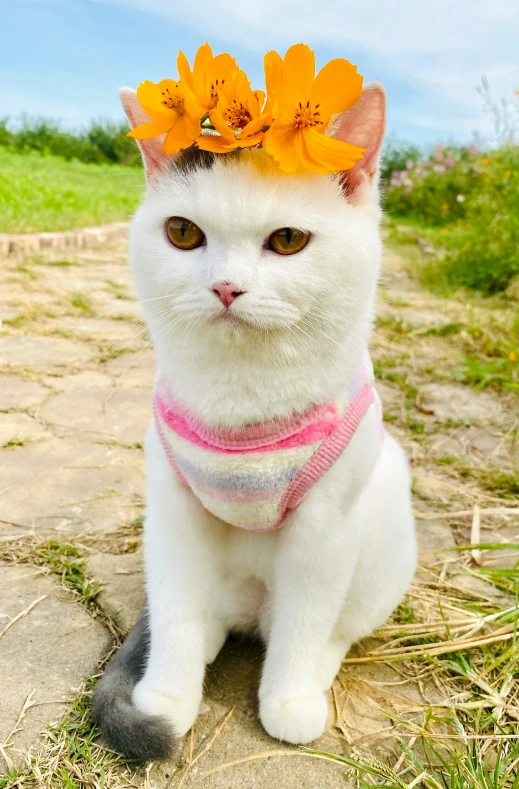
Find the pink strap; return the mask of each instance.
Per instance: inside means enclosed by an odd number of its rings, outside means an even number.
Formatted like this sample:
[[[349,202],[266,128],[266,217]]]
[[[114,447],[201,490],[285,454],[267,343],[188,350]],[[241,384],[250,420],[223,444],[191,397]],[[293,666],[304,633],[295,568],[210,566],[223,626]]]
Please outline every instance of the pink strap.
[[[333,464],[348,445],[365,413],[374,400],[372,384],[366,384],[350,404],[333,434],[323,442],[311,459],[293,479],[287,489],[280,506],[280,520],[276,526],[281,524],[288,510],[294,509],[309,490]]]

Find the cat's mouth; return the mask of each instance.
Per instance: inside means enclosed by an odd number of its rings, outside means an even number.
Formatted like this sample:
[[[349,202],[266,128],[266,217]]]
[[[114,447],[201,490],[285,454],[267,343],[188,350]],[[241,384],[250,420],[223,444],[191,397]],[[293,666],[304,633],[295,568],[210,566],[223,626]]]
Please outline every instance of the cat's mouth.
[[[250,322],[241,316],[236,315],[232,310],[228,309],[223,311],[217,315],[213,318],[213,322],[231,326],[240,326],[245,327],[251,325]]]

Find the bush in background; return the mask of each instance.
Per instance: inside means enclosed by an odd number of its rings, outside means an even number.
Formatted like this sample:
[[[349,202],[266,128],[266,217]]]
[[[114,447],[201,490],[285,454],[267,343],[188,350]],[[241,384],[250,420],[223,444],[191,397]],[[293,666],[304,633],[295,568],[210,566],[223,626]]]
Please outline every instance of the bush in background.
[[[383,185],[388,185],[394,172],[402,171],[406,169],[408,163],[415,163],[422,158],[422,152],[417,146],[393,139],[388,139],[384,146],[380,170],[380,175]]]
[[[58,156],[68,160],[75,159],[83,162],[100,164],[111,163],[139,166],[141,162],[139,150],[134,141],[126,137],[128,126],[123,122],[117,123],[105,121],[92,122],[89,127],[73,132],[64,130],[56,123],[43,119],[25,119],[18,126],[12,127],[7,119],[0,119],[0,146],[5,146],[17,152],[37,151]]]
[[[392,170],[385,201],[387,212],[402,221],[437,230],[436,243],[440,240],[446,255],[440,265],[448,281],[453,285],[471,288],[490,294],[506,289],[514,277],[519,275],[519,147],[512,144],[483,153],[476,147],[448,147],[439,143],[430,156],[416,160],[409,159],[401,170]]]

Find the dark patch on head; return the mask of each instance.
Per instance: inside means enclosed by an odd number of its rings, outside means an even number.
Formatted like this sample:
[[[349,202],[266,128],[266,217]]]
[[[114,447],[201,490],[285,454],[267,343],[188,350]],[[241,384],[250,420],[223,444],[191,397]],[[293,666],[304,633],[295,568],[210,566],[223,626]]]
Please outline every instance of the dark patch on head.
[[[238,149],[229,153],[221,154],[217,154],[199,149],[196,145],[183,150],[173,163],[173,170],[179,172],[183,175],[188,175],[198,170],[211,169],[217,160],[227,163],[234,161],[240,156],[241,151]]]
[[[194,145],[183,150],[177,159],[173,162],[173,170],[180,172],[183,176],[203,169],[211,169],[216,159],[217,154],[202,150]]]

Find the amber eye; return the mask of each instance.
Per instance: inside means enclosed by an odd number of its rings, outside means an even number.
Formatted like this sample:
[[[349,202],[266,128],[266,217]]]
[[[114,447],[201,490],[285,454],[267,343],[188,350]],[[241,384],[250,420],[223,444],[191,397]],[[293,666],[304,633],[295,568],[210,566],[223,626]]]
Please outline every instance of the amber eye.
[[[205,241],[205,236],[202,230],[192,221],[183,217],[176,217],[168,218],[165,224],[166,233],[169,240],[176,248],[183,250],[191,250],[201,246]]]
[[[267,242],[267,247],[278,254],[285,255],[291,255],[300,252],[308,243],[310,239],[310,234],[296,228],[286,227],[277,230],[270,235]]]

